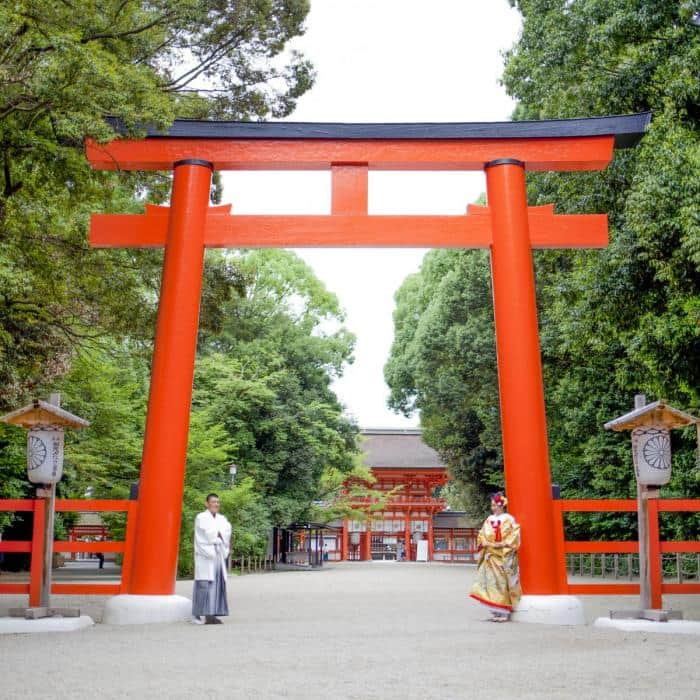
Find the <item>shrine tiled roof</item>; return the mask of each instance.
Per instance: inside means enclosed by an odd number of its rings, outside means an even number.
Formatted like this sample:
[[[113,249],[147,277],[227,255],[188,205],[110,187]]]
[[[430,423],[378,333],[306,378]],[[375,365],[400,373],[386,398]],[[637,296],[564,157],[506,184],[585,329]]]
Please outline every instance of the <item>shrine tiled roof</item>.
[[[422,469],[444,469],[444,462],[437,453],[423,441],[421,429],[367,429],[361,431],[361,448],[364,454],[364,464],[371,468]]]
[[[478,528],[481,524],[479,520],[461,511],[445,511],[437,513],[433,516],[433,526],[436,528]]]
[[[78,526],[103,526],[104,522],[100,514],[93,512],[80,512],[77,519],[76,524]]]

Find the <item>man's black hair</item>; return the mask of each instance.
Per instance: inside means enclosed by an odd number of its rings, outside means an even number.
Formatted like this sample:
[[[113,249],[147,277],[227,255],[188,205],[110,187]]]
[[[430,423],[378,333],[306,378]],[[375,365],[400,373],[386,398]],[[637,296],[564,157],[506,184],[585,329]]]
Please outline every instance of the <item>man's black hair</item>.
[[[206,502],[208,503],[211,498],[219,498],[218,494],[211,492],[213,493],[209,493],[206,497]]]

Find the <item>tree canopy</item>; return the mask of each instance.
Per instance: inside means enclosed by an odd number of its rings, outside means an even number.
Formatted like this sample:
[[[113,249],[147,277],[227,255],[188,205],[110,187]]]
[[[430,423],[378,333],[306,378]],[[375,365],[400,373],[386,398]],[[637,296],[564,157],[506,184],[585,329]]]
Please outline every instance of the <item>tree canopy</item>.
[[[266,545],[269,528],[312,517],[332,519],[337,512],[317,504],[347,475],[359,473],[355,452],[357,428],[342,415],[342,408],[330,387],[332,378],[341,374],[345,363],[351,360],[354,338],[342,325],[343,316],[336,298],[323,287],[309,268],[290,251],[271,250],[223,254],[215,251],[208,253],[207,268],[230,279],[226,294],[217,297],[221,323],[201,330],[196,368],[183,507],[180,573],[191,573],[192,525],[195,513],[203,509],[205,493],[216,491],[222,499],[222,507],[237,529],[233,548],[237,554],[260,553]],[[67,436],[64,474],[59,493],[67,497],[83,497],[89,489],[93,497],[127,498],[131,484],[138,480],[149,377],[150,346],[116,340],[77,352],[68,372],[51,386],[62,393],[64,407],[90,420],[90,427]],[[8,475],[12,472],[18,491],[26,488],[23,435],[5,426],[3,433],[14,447],[5,451]],[[114,517],[109,524],[117,535],[124,523]],[[231,482],[229,464],[237,464],[236,485]]]
[[[649,400],[662,397],[697,415],[700,408],[700,176],[700,29],[691,19],[698,3],[588,0],[556,3],[525,0],[512,3],[523,15],[522,36],[505,58],[503,81],[509,94],[518,100],[515,119],[578,117],[653,110],[651,129],[636,150],[618,152],[606,172],[528,174],[528,196],[531,206],[553,202],[561,213],[609,213],[610,245],[602,251],[535,251],[540,330],[553,476],[567,497],[631,497],[635,493],[628,436],[604,432],[602,424],[631,408],[634,393],[645,393]],[[397,294],[394,346],[385,373],[392,390],[391,405],[406,412],[419,407],[427,440],[445,456],[464,497],[502,484],[500,444],[488,259],[482,252],[429,252],[419,274],[407,280]],[[692,496],[700,493],[700,482],[690,430],[674,434],[674,476],[666,494]],[[629,527],[603,518],[599,527],[629,538]],[[696,527],[690,517],[673,527]]]
[[[245,119],[287,115],[314,78],[311,67],[302,57],[284,50],[289,38],[302,33],[309,0],[183,0],[178,2],[130,0],[92,0],[88,2],[21,0],[0,5],[0,329],[0,379],[3,407],[16,402],[22,395],[66,372],[73,349],[105,333],[151,337],[160,255],[149,251],[95,251],[86,246],[90,211],[121,212],[137,210],[145,199],[159,204],[168,195],[170,178],[162,175],[92,172],[85,158],[83,144],[86,136],[106,141],[114,135],[104,116],[115,116],[137,135],[145,123],[165,127],[176,117],[209,117]]]
[[[66,408],[92,421],[89,429],[68,435],[62,496],[126,497],[139,472],[162,251],[91,249],[86,242],[90,212],[141,212],[145,202],[163,204],[170,192],[170,174],[91,171],[84,154],[85,138],[107,141],[115,136],[105,116],[114,116],[137,138],[146,124],[165,129],[176,117],[245,120],[287,116],[315,78],[309,61],[289,49],[289,40],[303,32],[309,0],[92,0],[88,2],[21,0],[0,4],[0,385],[0,409],[9,410],[34,396],[60,390]],[[256,553],[265,543],[269,526],[303,518],[328,489],[328,475],[353,471],[356,427],[345,419],[329,384],[351,358],[354,339],[343,327],[338,301],[294,254],[282,251],[229,253],[207,252],[183,514],[181,573],[188,573],[191,520],[209,490],[217,490],[237,532],[235,547],[239,553]],[[0,497],[27,495],[23,433],[0,425]],[[227,464],[238,464],[237,484],[232,488]],[[215,180],[211,200],[220,199],[220,182]],[[110,522],[116,533],[122,525],[117,517]]]

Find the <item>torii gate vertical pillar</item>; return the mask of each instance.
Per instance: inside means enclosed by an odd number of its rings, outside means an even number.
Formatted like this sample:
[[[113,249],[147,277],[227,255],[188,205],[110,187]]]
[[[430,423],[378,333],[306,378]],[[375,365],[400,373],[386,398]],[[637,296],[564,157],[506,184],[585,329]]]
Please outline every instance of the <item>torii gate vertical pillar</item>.
[[[175,163],[168,228],[155,339],[139,491],[139,504],[129,594],[109,599],[103,621],[110,623],[159,622],[188,618],[192,601],[174,594],[177,566],[193,378],[196,350],[204,256],[204,234],[211,184],[212,166],[208,161],[189,159]]]
[[[175,585],[190,412],[204,257],[204,229],[210,193],[212,166],[207,161],[186,160],[175,163],[170,214],[162,277],[139,491],[139,505],[130,593],[172,595]]]
[[[505,478],[510,510],[515,514],[522,528],[520,560],[524,597],[514,619],[529,621],[583,622],[582,604],[574,597],[564,596],[560,578],[563,562],[557,561],[561,550],[557,539],[560,535],[553,526],[551,482],[533,264],[529,231],[524,163],[511,159],[500,159],[486,164],[488,204],[491,212],[493,237],[491,259]]]

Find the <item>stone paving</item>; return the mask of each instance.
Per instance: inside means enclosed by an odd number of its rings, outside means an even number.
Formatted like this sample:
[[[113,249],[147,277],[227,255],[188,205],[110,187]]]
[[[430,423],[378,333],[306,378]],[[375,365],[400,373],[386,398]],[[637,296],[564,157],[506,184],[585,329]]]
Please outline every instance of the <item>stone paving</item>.
[[[623,632],[586,627],[550,627],[520,624],[496,625],[485,620],[489,615],[466,598],[466,590],[473,576],[473,567],[434,564],[349,563],[330,565],[323,570],[232,576],[229,588],[232,614],[221,627],[181,624],[120,627],[98,625],[83,632],[0,636],[0,697],[6,700],[17,698],[193,698],[198,697],[313,700],[352,699],[362,700],[495,698],[499,700],[522,699],[692,698],[700,697],[700,643],[697,637]],[[611,607],[629,607],[633,598],[585,598],[587,617],[591,620]],[[55,604],[76,604],[99,620],[104,598],[55,597]],[[685,610],[687,619],[700,619],[700,597],[669,597],[665,602]],[[24,603],[24,598],[0,597],[0,611]],[[190,595],[191,582],[178,582],[178,593]]]

